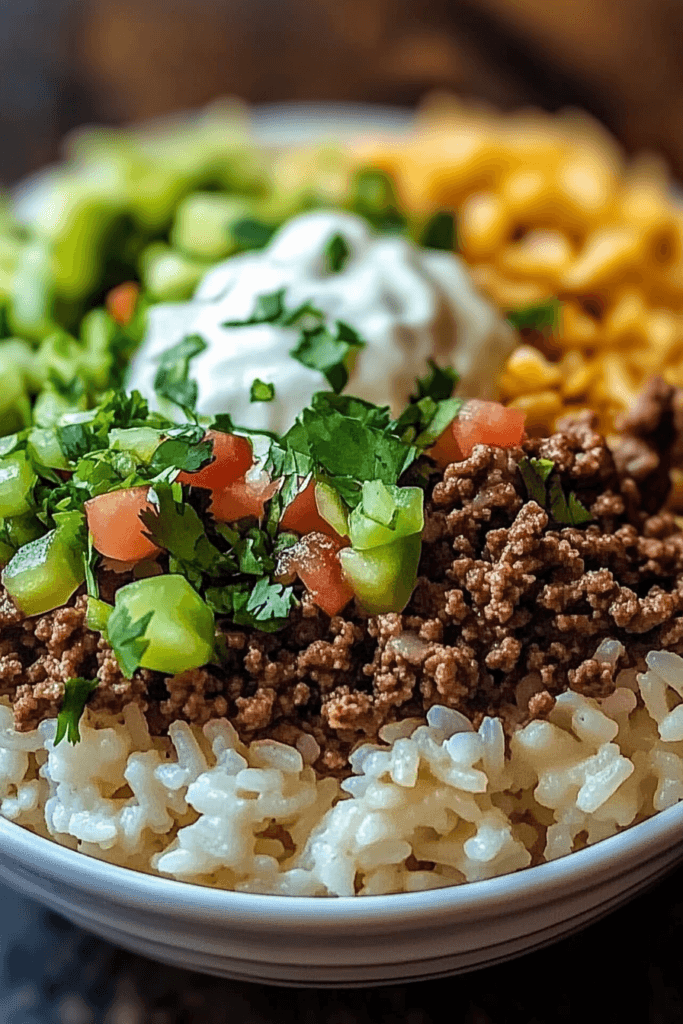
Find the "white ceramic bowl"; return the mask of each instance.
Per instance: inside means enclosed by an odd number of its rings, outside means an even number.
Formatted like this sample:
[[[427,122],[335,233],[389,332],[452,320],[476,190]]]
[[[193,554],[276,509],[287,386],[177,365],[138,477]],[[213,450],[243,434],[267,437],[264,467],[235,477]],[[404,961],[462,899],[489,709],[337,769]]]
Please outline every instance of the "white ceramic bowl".
[[[356,898],[311,898],[263,896],[222,891],[122,869],[72,851],[0,818],[0,879],[78,924],[126,948],[164,962],[225,977],[284,985],[355,986],[423,979],[468,971],[515,957],[566,936],[626,902],[683,859],[683,803],[619,835],[552,863],[486,881],[419,893]],[[362,131],[399,132],[409,126],[411,116],[404,110],[335,104],[329,105],[278,105],[255,112],[256,133],[265,144],[303,143],[316,137],[341,138]],[[18,215],[29,222],[42,188],[50,188],[50,170],[28,181],[14,193]]]
[[[423,979],[468,971],[509,959],[547,944],[576,931],[630,899],[683,859],[683,803],[611,838],[557,861],[490,880],[419,893],[347,898],[265,896],[222,891],[119,868],[70,850],[0,818],[0,879],[87,929],[123,947],[170,964],[235,979],[287,985],[357,986]]]

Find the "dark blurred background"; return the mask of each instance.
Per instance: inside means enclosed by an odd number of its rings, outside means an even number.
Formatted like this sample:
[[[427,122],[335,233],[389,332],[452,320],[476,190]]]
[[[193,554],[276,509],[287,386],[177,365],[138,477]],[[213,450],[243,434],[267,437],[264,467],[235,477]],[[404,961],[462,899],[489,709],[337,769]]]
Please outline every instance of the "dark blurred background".
[[[59,139],[70,127],[89,121],[116,123],[138,120],[231,94],[257,103],[296,100],[354,100],[412,105],[429,89],[451,89],[462,95],[486,99],[505,109],[531,103],[553,110],[569,104],[582,106],[602,119],[630,149],[653,148],[666,153],[678,175],[683,177],[683,7],[679,0],[355,0],[23,0],[0,0],[0,118],[2,125],[0,180],[8,182],[57,156]]]

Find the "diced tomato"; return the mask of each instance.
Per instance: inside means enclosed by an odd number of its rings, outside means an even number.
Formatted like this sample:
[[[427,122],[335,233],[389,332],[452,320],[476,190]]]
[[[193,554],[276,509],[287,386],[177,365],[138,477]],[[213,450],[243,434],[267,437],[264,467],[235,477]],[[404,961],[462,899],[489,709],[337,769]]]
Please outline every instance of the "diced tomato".
[[[281,530],[292,531],[302,535],[316,532],[321,533],[341,542],[341,538],[331,525],[321,516],[318,510],[315,498],[315,481],[311,480],[307,486],[297,494],[293,501],[287,506],[280,522]]]
[[[210,510],[216,520],[223,522],[232,522],[251,516],[258,518],[263,516],[265,502],[275,494],[279,486],[279,481],[271,482],[266,479],[259,481],[247,481],[243,477],[221,490],[214,492]]]
[[[428,453],[440,467],[444,468],[450,463],[468,458],[476,444],[484,444],[509,448],[519,445],[524,435],[525,414],[520,410],[506,407],[498,403],[484,400],[473,399],[466,402],[459,414],[446,429]]]
[[[330,616],[338,614],[352,598],[354,592],[344,578],[341,564],[338,557],[338,552],[343,545],[319,532],[314,532],[306,535],[292,548],[287,552],[283,559],[283,566],[286,572],[298,575],[310,594],[315,604]]]
[[[131,320],[134,314],[140,290],[138,283],[128,281],[116,286],[108,292],[105,301],[106,308],[113,319],[122,326],[126,326]]]
[[[149,487],[143,486],[129,489],[115,491],[100,495],[85,502],[85,510],[88,527],[92,535],[95,549],[101,554],[121,562],[134,562],[155,557],[162,550],[144,535],[146,529],[139,516],[143,510],[155,510],[156,506],[147,499]]]
[[[203,440],[213,440],[213,461],[196,472],[180,472],[177,479],[180,483],[215,491],[220,491],[237,482],[251,467],[253,460],[252,448],[248,440],[243,437],[209,429]]]

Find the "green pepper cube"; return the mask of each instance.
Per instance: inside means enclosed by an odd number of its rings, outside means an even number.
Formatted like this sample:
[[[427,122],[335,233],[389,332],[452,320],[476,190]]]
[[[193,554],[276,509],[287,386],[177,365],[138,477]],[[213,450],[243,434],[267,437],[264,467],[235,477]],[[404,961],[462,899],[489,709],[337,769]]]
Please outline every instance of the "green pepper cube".
[[[349,515],[349,534],[353,548],[360,551],[386,545],[413,534],[420,534],[424,525],[423,494],[421,488],[388,486],[379,481],[363,482],[361,503]]]
[[[114,609],[109,618],[107,629],[110,643],[118,658],[122,649],[135,635],[135,625],[151,614],[140,638],[147,645],[138,660],[141,667],[174,675],[207,664],[213,656],[214,644],[214,613],[183,576],[171,574],[140,579],[121,588],[116,593]]]
[[[390,612],[400,612],[407,604],[415,586],[421,550],[421,538],[419,534],[413,534],[384,545],[361,551],[353,548],[342,549],[339,553],[345,576],[354,591],[356,598],[367,612],[374,615]]]
[[[73,529],[57,527],[39,538],[21,547],[5,567],[2,573],[2,582],[17,607],[28,616],[43,614],[65,604],[84,580],[84,567],[82,550],[75,537]]]
[[[177,208],[175,222],[171,234],[171,243],[192,256],[207,260],[216,260],[229,255],[238,249],[239,245],[231,230],[233,225],[253,214],[254,206],[250,200],[237,196],[230,196],[214,192],[197,192],[186,197]]]
[[[37,479],[32,467],[24,452],[15,452],[0,459],[0,516],[7,517],[19,515],[28,511],[31,507],[30,498],[33,487]]]

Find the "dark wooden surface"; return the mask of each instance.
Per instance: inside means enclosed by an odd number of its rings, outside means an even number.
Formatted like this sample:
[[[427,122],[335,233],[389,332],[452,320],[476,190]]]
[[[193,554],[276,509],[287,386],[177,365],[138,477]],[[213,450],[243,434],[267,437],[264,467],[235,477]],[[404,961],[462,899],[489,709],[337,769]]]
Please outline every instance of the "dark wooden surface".
[[[8,181],[54,157],[64,131],[85,121],[123,122],[199,104],[220,95],[235,94],[253,102],[338,99],[413,104],[429,89],[449,89],[466,96],[481,97],[507,109],[530,103],[553,110],[566,104],[582,106],[603,119],[632,150],[649,146],[667,154],[679,174],[683,174],[683,5],[677,0],[359,0],[24,0],[0,4],[0,129],[0,180]]]
[[[682,869],[650,891],[602,921],[552,947],[511,962],[471,974],[429,982],[352,990],[282,989],[210,978],[150,963],[140,957],[121,952],[0,887],[0,947],[3,953],[0,980],[0,1020],[5,1024],[595,1024],[679,1024],[683,1019],[683,873]]]

